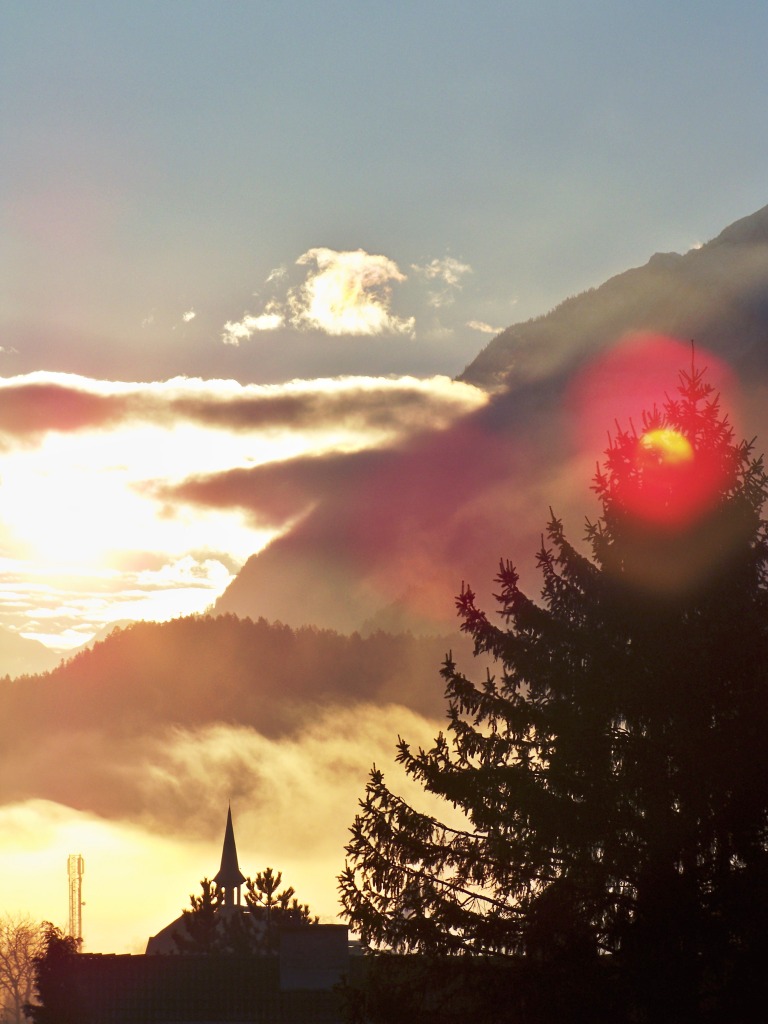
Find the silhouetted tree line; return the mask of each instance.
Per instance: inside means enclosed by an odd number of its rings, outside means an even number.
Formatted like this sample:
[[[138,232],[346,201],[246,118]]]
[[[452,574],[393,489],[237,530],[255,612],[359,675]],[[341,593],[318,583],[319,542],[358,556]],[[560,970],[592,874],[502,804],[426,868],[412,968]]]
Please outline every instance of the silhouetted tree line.
[[[352,830],[340,890],[346,918],[372,950],[365,982],[350,991],[350,1021],[593,1022],[755,1024],[768,1016],[768,538],[762,512],[768,489],[765,468],[748,443],[737,443],[703,374],[692,367],[673,398],[644,416],[642,430],[618,430],[594,481],[603,513],[586,527],[590,558],[573,548],[553,514],[537,558],[544,583],[540,603],[522,593],[514,567],[503,561],[497,580],[501,625],[489,620],[466,585],[457,601],[465,631],[497,663],[495,672],[473,683],[449,656],[444,663],[448,724],[429,750],[415,750],[399,739],[397,759],[422,787],[462,813],[443,820],[421,812],[389,789],[381,770],[374,766]]]
[[[190,616],[163,623],[138,622],[121,629],[46,675],[0,681],[0,738],[11,744],[33,727],[39,736],[69,728],[74,718],[83,731],[94,726],[108,734],[144,731],[156,724],[196,725],[213,722],[230,722],[251,725],[272,736],[295,728],[298,709],[308,703],[395,702],[426,714],[439,712],[440,701],[429,681],[446,645],[446,639],[399,634],[345,635],[309,627],[295,628],[261,619],[254,621],[229,614],[220,616]]]

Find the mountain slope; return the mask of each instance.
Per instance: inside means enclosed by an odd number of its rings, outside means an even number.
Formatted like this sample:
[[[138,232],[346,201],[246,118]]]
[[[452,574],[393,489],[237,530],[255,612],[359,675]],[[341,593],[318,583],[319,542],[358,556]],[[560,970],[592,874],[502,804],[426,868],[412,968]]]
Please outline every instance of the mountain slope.
[[[492,340],[466,368],[459,379],[487,388],[537,378],[564,361],[574,363],[614,342],[629,332],[648,331],[695,339],[696,343],[731,360],[747,373],[756,365],[764,371],[768,352],[765,345],[768,334],[768,206],[734,223],[708,243],[685,254],[656,253],[645,266],[616,275],[598,288],[566,300],[547,315],[510,327]]]
[[[635,332],[658,332],[696,343],[700,352],[719,354],[741,384],[743,410],[739,422],[746,436],[768,437],[764,387],[768,376],[768,211],[768,206],[726,228],[716,239],[686,254],[655,254],[646,265],[615,276],[596,289],[567,300],[545,316],[509,328],[491,342],[465,370],[462,379],[493,391],[490,403],[441,432],[420,438],[404,449],[336,456],[346,469],[293,529],[248,561],[215,606],[217,611],[352,630],[399,602],[402,622],[412,622],[414,630],[442,632],[456,624],[452,599],[465,579],[488,601],[499,558],[512,558],[535,595],[538,583],[533,556],[552,505],[578,541],[584,518],[595,510],[588,484],[607,432],[622,411],[605,402],[606,416],[591,452],[581,452],[571,402],[573,384],[596,360]],[[254,492],[306,474],[309,468],[298,460],[274,470],[254,468]],[[668,391],[676,386],[676,372],[689,362],[688,351],[661,382]]]
[[[166,788],[174,782],[146,759],[164,759],[178,737],[200,735],[220,727],[287,744],[311,723],[339,708],[350,714],[363,707],[399,706],[407,722],[406,708],[432,719],[443,716],[443,688],[439,670],[449,647],[460,661],[471,662],[471,643],[467,637],[421,639],[408,635],[373,634],[365,638],[312,629],[294,630],[282,624],[227,617],[195,616],[164,623],[140,622],[118,630],[46,675],[0,682],[0,804],[30,799],[46,799],[109,816],[140,817],[156,789],[163,791],[164,806],[157,806],[157,817],[167,819],[177,813],[168,803]],[[208,799],[194,791],[183,795],[187,802]],[[195,766],[176,765],[180,776]]]
[[[0,677],[7,675],[13,677],[50,671],[60,662],[61,656],[55,653],[38,641],[25,638],[4,628],[0,627]]]

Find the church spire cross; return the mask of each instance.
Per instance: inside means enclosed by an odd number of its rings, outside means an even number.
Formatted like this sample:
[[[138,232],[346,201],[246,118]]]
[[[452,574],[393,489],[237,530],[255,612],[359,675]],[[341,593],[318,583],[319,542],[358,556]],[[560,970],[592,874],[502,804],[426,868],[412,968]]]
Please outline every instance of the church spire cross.
[[[220,869],[214,880],[222,894],[224,906],[231,906],[235,901],[234,897],[236,894],[236,903],[240,904],[240,887],[246,880],[239,868],[231,811],[231,806],[229,806],[225,831]]]

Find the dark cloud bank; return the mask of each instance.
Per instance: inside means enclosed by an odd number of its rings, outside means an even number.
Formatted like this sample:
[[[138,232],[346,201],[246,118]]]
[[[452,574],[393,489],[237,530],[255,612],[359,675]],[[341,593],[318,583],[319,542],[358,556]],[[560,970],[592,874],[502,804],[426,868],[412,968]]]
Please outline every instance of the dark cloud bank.
[[[169,424],[184,421],[224,431],[287,430],[307,431],[344,427],[348,429],[393,431],[430,429],[449,421],[462,401],[462,395],[422,387],[414,377],[395,380],[351,379],[342,387],[274,385],[244,394],[211,387],[196,394],[173,380],[160,384],[122,386],[114,392],[99,393],[92,382],[15,379],[0,387],[0,433],[17,439],[34,441],[47,432],[70,432],[111,427],[126,422]]]

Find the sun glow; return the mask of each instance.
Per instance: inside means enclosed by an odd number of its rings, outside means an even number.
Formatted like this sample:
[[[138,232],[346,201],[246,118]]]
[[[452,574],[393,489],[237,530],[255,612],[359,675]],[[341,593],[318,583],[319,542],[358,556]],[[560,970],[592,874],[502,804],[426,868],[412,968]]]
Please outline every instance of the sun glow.
[[[626,477],[619,484],[619,494],[626,509],[641,520],[661,526],[675,528],[689,523],[703,514],[710,506],[718,490],[720,476],[707,453],[697,452],[686,435],[672,428],[663,427],[650,430],[636,439],[634,461]]]
[[[659,466],[672,466],[692,461],[694,457],[693,447],[688,439],[680,432],[670,428],[658,428],[646,432],[640,439],[640,445],[647,455],[649,465],[655,464]]]
[[[192,549],[224,550],[240,561],[252,553],[258,543],[254,530],[237,514],[195,512],[166,508],[148,499],[142,487],[147,479],[181,480],[192,468],[216,465],[207,449],[212,440],[191,429],[180,437],[170,438],[160,430],[132,429],[121,432],[83,436],[56,435],[47,437],[34,452],[22,449],[4,456],[1,489],[3,524],[15,542],[14,547],[28,559],[48,565],[52,571],[106,567],[120,551],[161,551],[176,558]]]
[[[79,644],[111,622],[129,618],[162,619],[205,611],[222,593],[245,560],[295,523],[302,509],[290,508],[283,519],[264,517],[247,496],[226,490],[230,473],[246,476],[254,467],[331,453],[335,456],[388,445],[415,432],[446,427],[456,416],[485,402],[488,397],[477,389],[442,378],[347,378],[293,381],[278,385],[242,385],[235,381],[176,378],[147,384],[99,381],[73,375],[42,372],[0,380],[0,626],[60,650]],[[202,478],[213,482],[204,500],[189,500],[181,494],[184,483]]]
[[[701,425],[682,408],[672,418],[650,410],[664,410],[674,389],[670,385],[691,361],[691,345],[660,334],[629,334],[580,373],[569,390],[568,402],[577,444],[589,461],[604,442],[606,425],[614,423],[617,430],[606,453],[611,470],[611,493],[641,528],[650,527],[673,533],[709,514],[726,484],[728,471],[716,446],[701,435]],[[738,431],[739,393],[732,373],[724,362],[704,349],[695,350],[695,363],[706,368],[706,379],[730,425]],[[644,416],[647,429],[636,433],[634,424]]]

